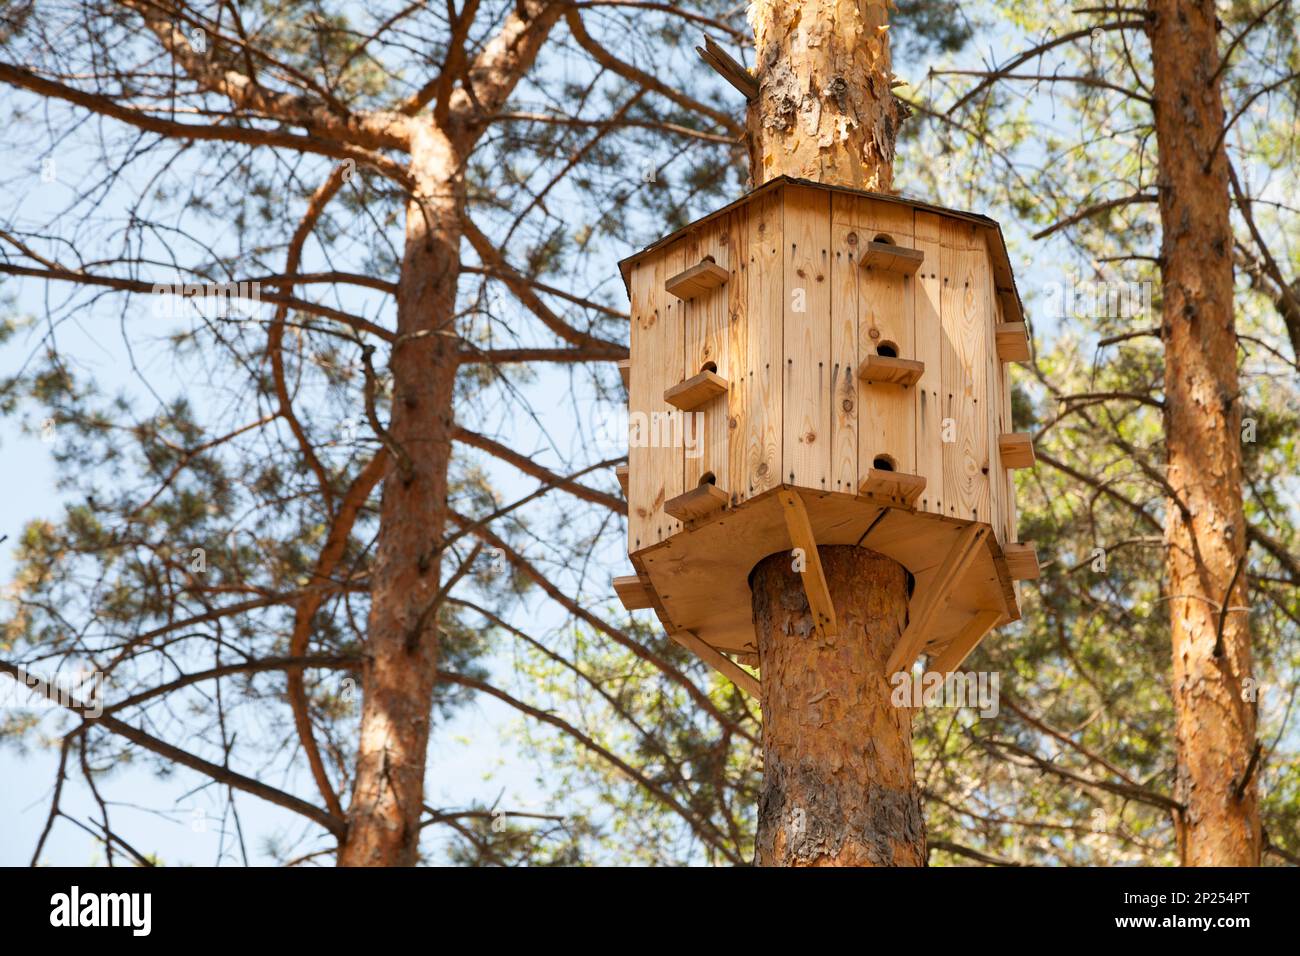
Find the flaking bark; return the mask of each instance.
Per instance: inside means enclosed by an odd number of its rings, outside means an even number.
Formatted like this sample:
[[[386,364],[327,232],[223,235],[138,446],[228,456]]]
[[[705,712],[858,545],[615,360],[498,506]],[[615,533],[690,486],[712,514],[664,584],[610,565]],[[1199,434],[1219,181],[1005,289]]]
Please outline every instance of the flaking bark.
[[[1224,113],[1218,79],[1217,21],[1211,0],[1152,0],[1150,7],[1162,227],[1163,337],[1165,348],[1165,420],[1170,498],[1166,503],[1167,569],[1177,747],[1176,798],[1186,807],[1177,830],[1181,858],[1186,865],[1259,865],[1262,844],[1253,762],[1257,704],[1245,698],[1252,665],[1246,562],[1247,541],[1242,501],[1242,404],[1238,381],[1228,171],[1222,136]]]
[[[856,546],[827,546],[818,548],[839,623],[837,636],[818,639],[800,577],[786,551],[761,561],[752,574],[753,612],[762,670],[764,780],[759,810],[758,863],[768,866],[922,866],[926,860],[924,818],[913,767],[910,709],[893,706],[886,662],[907,621],[907,572],[890,558]]]

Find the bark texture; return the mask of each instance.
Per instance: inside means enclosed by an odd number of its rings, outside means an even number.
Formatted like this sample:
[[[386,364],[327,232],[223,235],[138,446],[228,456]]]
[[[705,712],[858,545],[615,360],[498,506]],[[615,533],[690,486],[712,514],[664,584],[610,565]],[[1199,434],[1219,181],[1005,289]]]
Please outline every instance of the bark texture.
[[[463,169],[489,122],[528,71],[566,6],[550,0],[518,0],[494,37],[467,64],[455,53],[437,81],[426,85],[407,102],[411,190],[406,210],[405,243],[397,299],[397,331],[390,362],[393,389],[390,420],[386,428],[370,407],[371,426],[382,439],[391,464],[385,479],[373,572],[357,766],[346,836],[339,849],[339,866],[409,866],[418,862],[423,785],[438,657],[437,617],[442,565],[441,552],[449,515],[447,496],[451,444],[456,432],[453,402],[461,342],[454,325],[466,199]],[[456,80],[462,69],[472,93]]]
[[[905,624],[909,596],[903,567],[890,559],[857,547],[819,547],[841,633],[826,642],[813,638],[813,621],[799,575],[792,570],[789,553],[775,554],[759,564],[750,579],[762,681],[764,788],[759,810],[757,862],[762,865],[925,866],[924,820],[914,779],[909,710],[894,708],[884,665]],[[755,0],[749,9],[757,50],[758,98],[750,103],[748,119],[751,177],[756,186],[780,174],[877,191],[891,191],[893,157],[901,107],[891,92],[887,0]]]
[[[924,819],[913,767],[910,709],[892,706],[886,662],[906,623],[908,598],[905,568],[890,558],[857,546],[827,546],[818,548],[839,624],[838,636],[819,640],[800,578],[787,551],[764,559],[752,573],[753,612],[762,674],[764,780],[758,819],[758,864],[767,866],[924,866],[926,858]]]
[[[755,186],[781,175],[884,192],[892,191],[892,170],[897,130],[904,110],[891,91],[891,66],[888,33],[888,0],[756,0],[749,8],[755,38],[759,98],[749,106],[748,121],[751,173]]]
[[[392,463],[384,484],[371,598],[357,771],[349,815],[349,830],[339,854],[339,865],[413,865],[417,859],[432,694],[437,672],[437,641],[432,604],[439,590],[441,565],[439,543],[447,522],[447,473],[453,430],[452,399],[457,367],[456,339],[452,332],[458,271],[464,191],[459,158],[448,139],[429,123],[413,136],[411,165],[417,189],[409,201],[397,306],[398,336],[391,359],[393,383],[392,410],[385,443]]]
[[[1242,694],[1251,671],[1251,640],[1245,560],[1247,544],[1242,502],[1241,398],[1238,385],[1228,167],[1222,141],[1224,114],[1218,80],[1217,24],[1212,0],[1152,0],[1150,7],[1162,227],[1163,335],[1165,350],[1165,420],[1170,498],[1166,506],[1167,563],[1177,746],[1176,798],[1186,806],[1178,830],[1180,853],[1185,865],[1259,865],[1261,837],[1252,755],[1255,749],[1256,705]]]

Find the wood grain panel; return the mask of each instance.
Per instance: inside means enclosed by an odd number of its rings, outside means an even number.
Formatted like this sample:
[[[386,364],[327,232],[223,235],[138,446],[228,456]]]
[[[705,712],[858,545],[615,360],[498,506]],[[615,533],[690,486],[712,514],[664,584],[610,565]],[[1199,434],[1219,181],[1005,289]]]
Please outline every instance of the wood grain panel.
[[[830,488],[836,492],[856,493],[858,482],[858,416],[860,401],[858,380],[858,273],[857,250],[861,241],[854,224],[856,199],[833,192],[831,222],[831,452]]]
[[[728,359],[728,291],[724,284],[691,298],[685,324],[685,374],[688,378],[699,373],[711,364],[719,376],[729,380]],[[696,486],[704,474],[714,474],[718,487],[731,491],[726,484],[728,456],[728,402],[719,397],[696,410],[697,415],[687,419],[698,427],[698,434],[689,429],[687,433],[699,443],[694,447],[688,445],[684,458],[684,485],[687,490]],[[726,217],[706,224],[697,232],[693,253],[700,258],[711,258],[717,266],[731,271],[731,243]]]
[[[951,219],[944,222],[942,317],[947,348],[943,357],[943,400],[946,416],[955,422],[955,441],[943,444],[944,464],[945,511],[949,516],[970,520],[990,520],[989,470],[990,466],[987,403],[988,399],[986,353],[994,344],[985,333],[986,318],[982,305],[984,287],[990,282],[988,262],[982,249],[963,248],[966,224]]]
[[[784,284],[783,473],[788,484],[828,491],[831,459],[831,332],[830,195],[827,191],[789,185],[785,190],[783,236]]]
[[[783,189],[774,189],[748,205],[748,273],[746,283],[746,345],[747,415],[742,424],[746,430],[746,495],[752,497],[780,484],[782,472],[782,418],[784,282],[783,245]]]
[[[903,359],[915,359],[916,341],[914,331],[914,276],[890,270],[869,267],[859,270],[858,298],[860,363],[869,353],[882,354],[882,347]],[[861,409],[859,420],[859,477],[862,481],[879,458],[889,458],[895,471],[914,474],[916,464],[915,409],[914,387],[888,383],[864,383],[859,386]],[[915,240],[912,208],[885,202],[859,199],[857,203],[858,241],[879,240],[910,248]]]
[[[913,289],[915,357],[926,365],[926,374],[912,390],[915,421],[915,472],[927,478],[927,484],[917,502],[917,510],[938,514],[944,514],[943,435],[943,358],[945,351],[945,333],[942,321],[942,217],[918,210],[915,215],[915,247],[925,253],[925,260],[915,276]]]
[[[748,434],[748,396],[752,380],[748,364],[748,317],[747,284],[750,271],[748,259],[748,218],[746,206],[740,206],[726,218],[731,250],[731,277],[727,285],[727,352],[729,388],[727,399],[727,475],[723,487],[730,492],[733,506],[749,498],[747,446]]]

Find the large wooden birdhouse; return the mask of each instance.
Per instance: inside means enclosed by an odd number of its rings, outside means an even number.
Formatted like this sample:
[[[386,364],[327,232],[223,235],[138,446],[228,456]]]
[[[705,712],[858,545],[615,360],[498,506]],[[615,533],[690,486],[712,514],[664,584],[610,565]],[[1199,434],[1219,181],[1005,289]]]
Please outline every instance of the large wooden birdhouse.
[[[955,669],[993,626],[1020,618],[1015,580],[1037,576],[1035,551],[1016,540],[1013,471],[1034,464],[1030,435],[1012,431],[1008,363],[1028,359],[1028,340],[1001,230],[991,219],[895,197],[780,177],[620,263],[631,302],[631,357],[625,369],[629,395],[629,464],[620,474],[628,501],[628,549],[635,574],[616,579],[615,588],[626,607],[653,609],[669,633],[733,676],[743,673],[725,655],[756,653],[748,578],[756,563],[776,552],[792,550],[819,626],[835,627],[815,546],[860,545],[894,558],[915,576],[907,626],[890,665],[905,669],[923,652],[931,655],[932,669]]]

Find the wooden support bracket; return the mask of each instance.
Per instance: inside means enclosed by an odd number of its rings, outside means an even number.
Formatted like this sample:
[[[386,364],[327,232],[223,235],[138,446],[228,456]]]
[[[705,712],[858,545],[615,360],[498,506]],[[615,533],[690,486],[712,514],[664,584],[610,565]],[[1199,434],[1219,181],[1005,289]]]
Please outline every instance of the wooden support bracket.
[[[706,643],[693,632],[687,629],[669,633],[669,637],[682,646],[691,651],[721,674],[755,699],[761,700],[761,686],[758,679],[739,665]]]
[[[997,354],[1001,362],[1028,362],[1031,356],[1029,339],[1025,322],[1006,322],[997,324],[995,328],[995,338]]]
[[[924,251],[899,246],[889,243],[872,241],[867,243],[860,257],[860,268],[872,268],[906,274],[914,274],[924,261]]]
[[[620,360],[617,365],[624,389],[630,393],[630,382],[631,362],[629,358],[628,360]]]
[[[612,582],[614,590],[625,608],[630,611],[648,609],[653,607],[650,590],[646,582],[636,575],[614,577]]]
[[[665,283],[666,291],[678,298],[684,300],[700,295],[724,284],[729,276],[728,271],[711,260],[706,258],[699,263],[668,279]]]
[[[1027,543],[1008,543],[1003,546],[1003,552],[1007,563],[1009,574],[1013,580],[1034,580],[1040,577],[1040,568],[1035,547],[1031,541]]]
[[[715,373],[707,369],[665,390],[663,398],[665,402],[684,411],[689,411],[699,408],[718,396],[727,393],[729,382]]]
[[[920,380],[925,370],[924,362],[873,354],[868,355],[864,363],[860,365],[859,374],[860,379],[866,382],[878,384],[893,384],[910,387]]]
[[[629,466],[627,464],[616,466],[615,471],[615,475],[622,490],[623,496],[627,499],[629,486]]]
[[[683,494],[666,501],[663,507],[666,514],[684,522],[699,520],[725,508],[729,501],[728,493],[712,484],[705,483]]]
[[[886,666],[886,678],[902,671],[909,671],[914,661],[925,645],[935,616],[944,606],[977,552],[989,530],[987,525],[973,523],[962,530],[934,576],[925,588],[914,595],[908,613],[908,623],[893,651]]]
[[[782,488],[778,494],[783,509],[792,547],[802,550],[803,556],[802,582],[813,616],[815,629],[819,637],[832,637],[838,635],[838,625],[812,527],[806,508],[798,492],[789,488]]]
[[[946,675],[959,667],[988,632],[1002,618],[1002,612],[997,610],[979,610],[975,615],[947,645],[938,655],[933,663],[926,668],[930,671]]]
[[[870,497],[890,506],[911,509],[926,486],[926,478],[923,476],[872,468],[860,485],[859,494]]]
[[[1032,434],[1025,432],[1006,433],[999,436],[998,443],[999,451],[1003,467],[1010,469],[1021,469],[1033,467],[1036,459],[1033,447]]]

